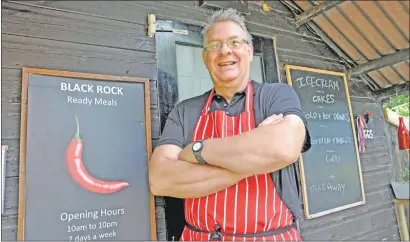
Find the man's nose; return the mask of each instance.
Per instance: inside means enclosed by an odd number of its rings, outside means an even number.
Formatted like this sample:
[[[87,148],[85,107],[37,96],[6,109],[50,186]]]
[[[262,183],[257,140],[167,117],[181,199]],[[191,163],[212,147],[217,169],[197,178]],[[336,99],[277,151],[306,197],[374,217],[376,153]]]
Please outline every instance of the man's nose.
[[[227,44],[228,43],[223,43],[221,47],[220,52],[221,55],[225,55],[230,54],[232,50],[231,49]]]

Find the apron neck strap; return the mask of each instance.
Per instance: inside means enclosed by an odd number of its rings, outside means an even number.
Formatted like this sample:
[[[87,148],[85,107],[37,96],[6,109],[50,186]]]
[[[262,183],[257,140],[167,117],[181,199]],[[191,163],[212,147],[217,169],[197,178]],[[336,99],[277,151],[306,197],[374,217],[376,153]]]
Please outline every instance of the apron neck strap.
[[[245,92],[246,92],[245,101],[245,110],[246,112],[250,112],[253,107],[253,87],[250,81],[247,84]],[[213,88],[210,93],[207,99],[206,103],[203,108],[202,111],[201,115],[203,116],[206,115],[210,108],[213,98],[215,92],[215,88]]]
[[[203,108],[202,111],[201,116],[205,116],[209,110],[211,105],[212,100],[215,92],[215,88],[214,87],[211,91],[211,92],[208,97],[206,103]]]
[[[249,111],[253,110],[253,87],[250,81],[249,81],[247,85],[246,91],[245,102],[245,111],[247,112],[251,112]]]

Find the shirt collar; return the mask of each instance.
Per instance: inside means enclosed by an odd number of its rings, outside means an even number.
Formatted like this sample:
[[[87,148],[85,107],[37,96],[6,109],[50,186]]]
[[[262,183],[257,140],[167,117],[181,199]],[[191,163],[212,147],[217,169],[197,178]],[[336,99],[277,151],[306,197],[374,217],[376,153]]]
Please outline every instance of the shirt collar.
[[[245,96],[246,94],[246,87],[244,90],[236,92],[234,95],[234,97],[239,96]],[[256,90],[254,89],[258,88],[257,85],[254,84],[257,83],[253,80],[250,81],[253,86],[253,96],[257,95],[256,94]],[[215,92],[213,98],[214,99],[218,97],[223,97]]]

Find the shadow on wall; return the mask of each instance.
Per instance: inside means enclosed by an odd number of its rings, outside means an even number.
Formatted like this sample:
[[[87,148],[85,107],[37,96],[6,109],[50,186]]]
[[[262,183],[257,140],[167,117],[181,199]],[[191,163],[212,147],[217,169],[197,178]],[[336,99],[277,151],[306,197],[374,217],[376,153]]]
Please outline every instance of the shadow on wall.
[[[159,98],[160,120],[160,124],[161,134],[164,127],[166,120],[168,116],[178,99],[178,94],[177,79],[162,69],[158,69],[158,86]],[[164,203],[163,203],[165,210],[166,236],[168,241],[179,240],[185,225],[184,210],[184,201],[183,199],[168,197],[163,197]]]

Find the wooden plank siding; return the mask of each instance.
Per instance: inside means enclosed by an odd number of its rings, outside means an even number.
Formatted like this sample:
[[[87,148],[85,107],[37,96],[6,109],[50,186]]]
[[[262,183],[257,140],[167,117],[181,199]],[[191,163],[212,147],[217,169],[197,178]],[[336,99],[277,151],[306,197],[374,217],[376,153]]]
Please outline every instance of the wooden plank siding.
[[[158,95],[156,77],[155,40],[146,36],[146,28],[144,24],[130,23],[98,17],[28,6],[24,4],[2,2],[2,54],[3,58],[2,67],[2,144],[7,144],[9,147],[6,159],[6,182],[5,211],[2,217],[2,240],[17,240],[18,182],[19,165],[21,78],[21,67],[30,67],[102,74],[150,78],[151,128],[152,143],[155,145],[160,133]],[[165,218],[164,206],[160,201],[156,201],[157,230],[159,235],[158,239],[165,239]],[[93,2],[94,6],[98,6],[98,2]]]
[[[3,1],[2,6],[2,132],[2,144],[9,145],[7,158],[5,213],[2,219],[2,232],[3,240],[17,240],[18,179],[19,157],[21,67],[31,67],[103,74],[144,77],[151,79],[151,104],[152,140],[154,148],[160,134],[159,106],[157,84],[155,38],[147,38],[147,15],[152,12],[159,19],[179,21],[189,24],[202,25],[211,11],[194,6],[195,1],[174,1],[170,2],[138,1]],[[351,97],[369,97],[369,99],[356,99],[352,103],[355,114],[361,114],[368,110],[375,114],[375,126],[373,143],[367,147],[366,153],[361,155],[367,201],[365,205],[315,219],[302,221],[302,235],[305,240],[316,239],[397,239],[397,229],[389,185],[391,177],[391,165],[383,119],[379,104],[375,103],[365,83],[352,78],[349,82]],[[343,62],[323,41],[304,27],[297,29],[291,12],[278,1],[270,1],[272,12],[264,12],[259,2],[249,1],[250,15],[246,17],[249,30],[253,35],[268,38],[276,37],[282,82],[286,82],[284,64],[299,65],[336,71],[346,71]],[[157,231],[159,240],[165,240],[166,230],[164,200],[157,196],[156,201]]]

